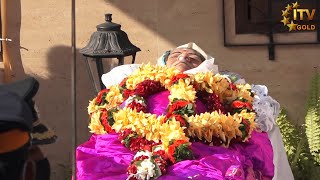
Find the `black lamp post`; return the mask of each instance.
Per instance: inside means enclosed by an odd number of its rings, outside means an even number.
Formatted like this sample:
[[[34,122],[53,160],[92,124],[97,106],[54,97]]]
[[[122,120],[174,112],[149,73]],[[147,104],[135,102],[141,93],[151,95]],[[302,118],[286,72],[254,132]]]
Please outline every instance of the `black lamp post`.
[[[136,47],[130,42],[126,33],[121,30],[121,25],[112,22],[112,14],[105,14],[105,18],[106,22],[102,24],[96,26],[97,31],[92,34],[88,44],[83,48],[79,52],[85,56],[86,67],[90,78],[97,93],[101,90],[105,88],[101,80],[101,76],[105,73],[106,68],[111,62],[111,58],[118,58],[118,65],[124,65],[124,57],[128,56],[132,56],[132,65],[135,61],[136,52],[140,51],[140,48]]]

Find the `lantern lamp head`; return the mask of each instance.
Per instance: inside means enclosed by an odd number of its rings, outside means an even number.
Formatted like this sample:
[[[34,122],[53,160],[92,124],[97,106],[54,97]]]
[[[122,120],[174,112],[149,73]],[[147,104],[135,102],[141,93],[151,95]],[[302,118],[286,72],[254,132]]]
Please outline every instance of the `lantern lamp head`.
[[[131,43],[126,33],[121,30],[121,25],[112,22],[112,14],[105,14],[105,18],[106,22],[96,26],[97,31],[92,34],[88,43],[85,47],[79,50],[79,51],[85,58],[90,79],[94,84],[96,92],[99,92],[100,90],[105,88],[102,83],[101,78],[102,74],[106,73],[108,65],[110,69],[111,58],[115,58],[119,60],[117,65],[124,65],[124,57],[128,56],[132,56],[131,64],[135,62],[136,51],[137,52],[142,50]]]

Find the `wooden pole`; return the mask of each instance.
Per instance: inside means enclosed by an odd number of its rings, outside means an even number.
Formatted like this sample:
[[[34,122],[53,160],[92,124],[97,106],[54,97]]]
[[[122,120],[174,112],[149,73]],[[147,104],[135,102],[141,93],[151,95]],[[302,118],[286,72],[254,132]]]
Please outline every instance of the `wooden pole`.
[[[76,0],[71,0],[72,5],[71,8],[71,48],[72,52],[71,71],[71,104],[72,112],[71,116],[72,132],[72,148],[71,152],[72,156],[72,171],[73,179],[75,180],[77,179],[76,158],[77,137],[77,116],[76,112],[77,108],[76,93],[76,65],[76,15],[75,10]]]
[[[2,42],[2,54],[4,70],[4,82],[7,83],[11,81],[12,79],[12,73],[11,60],[9,55],[8,42],[10,41],[4,40]],[[2,31],[1,35],[3,39],[9,38],[7,36],[7,0],[1,0],[1,31]]]

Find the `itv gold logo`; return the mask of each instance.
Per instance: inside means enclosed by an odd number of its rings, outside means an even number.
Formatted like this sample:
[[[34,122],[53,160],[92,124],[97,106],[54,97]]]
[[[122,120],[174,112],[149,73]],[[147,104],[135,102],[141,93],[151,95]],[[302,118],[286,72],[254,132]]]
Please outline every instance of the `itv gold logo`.
[[[289,31],[309,31],[314,30],[316,29],[316,25],[311,22],[315,19],[314,18],[316,13],[316,9],[307,9],[299,8],[300,4],[299,6],[298,2],[294,2],[296,3],[288,4],[285,9],[286,10],[282,10],[282,15],[283,19],[281,21],[284,25],[285,26],[289,28]],[[299,24],[300,21],[309,22],[306,24]],[[292,20],[290,19],[291,17],[292,19]]]

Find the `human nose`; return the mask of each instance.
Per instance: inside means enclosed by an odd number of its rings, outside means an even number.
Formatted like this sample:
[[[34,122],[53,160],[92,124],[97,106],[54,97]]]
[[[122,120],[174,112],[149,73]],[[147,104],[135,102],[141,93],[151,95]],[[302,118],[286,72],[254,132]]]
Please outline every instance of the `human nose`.
[[[186,54],[183,53],[179,55],[178,58],[179,61],[190,61],[190,57]]]

